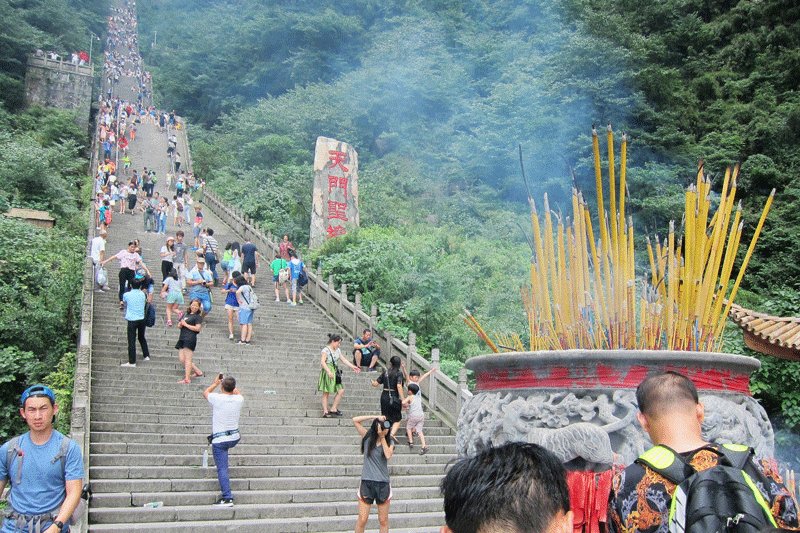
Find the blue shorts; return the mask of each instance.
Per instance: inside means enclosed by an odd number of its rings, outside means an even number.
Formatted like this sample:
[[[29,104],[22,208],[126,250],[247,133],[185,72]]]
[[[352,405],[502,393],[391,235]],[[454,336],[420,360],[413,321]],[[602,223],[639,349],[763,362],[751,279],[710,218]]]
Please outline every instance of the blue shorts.
[[[202,305],[203,310],[206,314],[210,312],[212,308],[212,303],[209,295],[207,292],[204,294],[189,294],[189,300],[196,299],[200,301]]]
[[[241,308],[240,306],[238,315],[239,319],[239,325],[245,325],[252,324],[253,318],[253,310],[249,309]]]

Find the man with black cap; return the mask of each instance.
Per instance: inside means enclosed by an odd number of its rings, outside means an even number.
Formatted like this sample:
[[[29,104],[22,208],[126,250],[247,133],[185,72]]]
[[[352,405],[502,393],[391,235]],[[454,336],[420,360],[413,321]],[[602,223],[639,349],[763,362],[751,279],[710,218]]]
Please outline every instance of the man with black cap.
[[[69,531],[69,522],[80,502],[84,475],[83,462],[79,445],[53,428],[53,422],[58,411],[54,392],[48,386],[34,385],[23,391],[20,402],[20,414],[25,419],[30,431],[12,439],[0,447],[0,494],[4,490],[6,483],[10,482],[9,502],[1,530],[3,533],[20,531],[29,532],[57,533]]]

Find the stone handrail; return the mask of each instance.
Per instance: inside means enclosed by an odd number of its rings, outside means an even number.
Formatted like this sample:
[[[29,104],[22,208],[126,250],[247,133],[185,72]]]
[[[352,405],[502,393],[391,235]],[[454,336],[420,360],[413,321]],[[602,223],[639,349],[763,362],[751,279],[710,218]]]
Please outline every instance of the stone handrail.
[[[77,64],[61,59],[51,59],[47,57],[38,57],[34,54],[28,55],[28,65],[38,66],[63,71],[71,71],[86,76],[93,76],[93,68],[90,64],[83,65]]]
[[[70,437],[77,442],[81,450],[84,464],[85,482],[89,483],[90,425],[91,368],[92,352],[93,316],[94,274],[94,268],[90,253],[91,242],[95,233],[93,201],[91,197],[87,211],[87,244],[84,262],[79,334],[76,354],[71,415],[70,422]],[[75,526],[75,530],[84,533],[88,530],[88,505],[79,523]],[[96,150],[96,145],[94,141],[91,146]],[[95,161],[93,156],[91,164]]]
[[[76,354],[73,387],[72,409],[70,415],[70,437],[77,442],[81,450],[84,464],[85,483],[89,483],[90,442],[90,409],[93,320],[94,268],[91,256],[91,242],[95,235],[94,180],[98,166],[99,144],[96,122],[93,126],[88,171],[91,191],[89,195],[86,218],[87,224],[87,235],[86,250],[84,261],[79,333]],[[74,526],[74,530],[80,533],[86,533],[88,529],[88,505],[79,522]]]
[[[337,291],[333,276],[329,276],[328,280],[323,279],[322,271],[320,267],[316,271],[308,270],[308,284],[304,290],[305,295],[336,325],[353,338],[359,337],[364,329],[373,330],[373,337],[381,346],[381,362],[386,365],[391,357],[397,355],[403,360],[407,371],[415,369],[425,374],[431,367],[439,368],[439,349],[432,349],[430,363],[417,353],[416,336],[413,332],[409,334],[408,344],[394,337],[388,332],[376,330],[377,308],[373,305],[368,315],[362,308],[360,293],[355,293],[355,303],[348,300],[346,284],[341,284]],[[436,372],[421,384],[421,389],[431,411],[448,424],[455,428],[463,401],[472,396],[466,386],[466,371],[461,371],[458,383],[440,372]],[[204,201],[214,214],[241,236],[252,241],[265,257],[272,258],[279,252],[279,245],[270,232],[264,234],[255,221],[249,219],[240,211],[229,206],[210,191],[204,191]]]

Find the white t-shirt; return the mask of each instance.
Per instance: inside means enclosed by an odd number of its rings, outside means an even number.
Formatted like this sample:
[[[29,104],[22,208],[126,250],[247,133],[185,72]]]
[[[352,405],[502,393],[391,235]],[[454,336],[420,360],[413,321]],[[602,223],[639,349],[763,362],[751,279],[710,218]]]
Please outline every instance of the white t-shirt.
[[[424,417],[424,413],[422,405],[422,397],[421,391],[414,395],[412,400],[410,404],[409,403],[408,417],[416,417],[414,418]]]
[[[101,259],[100,258],[100,254],[105,251],[106,247],[106,241],[102,236],[97,236],[92,239],[91,244],[91,257],[95,263],[99,263]]]
[[[239,418],[244,399],[241,394],[209,393],[208,400],[212,407],[212,434],[214,434],[239,428]],[[213,439],[211,443],[217,443],[233,441],[240,438],[239,433],[234,435],[220,436]]]

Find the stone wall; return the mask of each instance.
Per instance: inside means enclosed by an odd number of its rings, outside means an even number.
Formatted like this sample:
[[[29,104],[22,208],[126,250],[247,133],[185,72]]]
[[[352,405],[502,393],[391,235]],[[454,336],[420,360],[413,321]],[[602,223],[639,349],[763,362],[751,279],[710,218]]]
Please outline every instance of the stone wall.
[[[28,60],[25,83],[27,105],[38,105],[46,107],[52,107],[76,111],[79,124],[88,128],[90,114],[90,108],[92,101],[93,73],[91,67],[74,65],[68,62],[47,59],[30,56]]]

